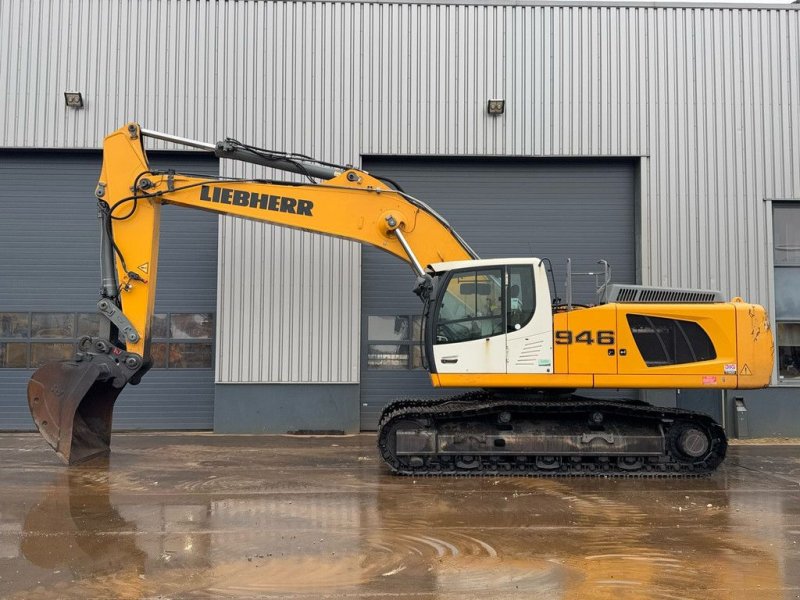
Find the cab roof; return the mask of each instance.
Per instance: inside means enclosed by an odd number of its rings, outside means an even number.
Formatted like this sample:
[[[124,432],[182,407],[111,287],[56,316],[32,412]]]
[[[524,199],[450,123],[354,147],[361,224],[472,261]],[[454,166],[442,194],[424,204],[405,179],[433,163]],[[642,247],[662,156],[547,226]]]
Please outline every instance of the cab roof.
[[[460,269],[473,268],[489,266],[515,265],[524,264],[533,264],[535,267],[540,265],[541,259],[534,257],[528,257],[526,258],[511,258],[489,259],[454,261],[435,263],[431,264],[427,267],[435,273],[445,272]]]

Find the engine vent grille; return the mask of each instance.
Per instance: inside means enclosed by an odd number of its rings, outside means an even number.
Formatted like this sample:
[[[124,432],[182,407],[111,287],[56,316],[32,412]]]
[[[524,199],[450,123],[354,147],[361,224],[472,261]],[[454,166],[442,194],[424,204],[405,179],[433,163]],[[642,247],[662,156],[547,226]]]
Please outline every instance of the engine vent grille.
[[[688,290],[617,284],[612,284],[609,289],[606,302],[613,303],[708,303],[724,302],[721,292],[708,290]]]

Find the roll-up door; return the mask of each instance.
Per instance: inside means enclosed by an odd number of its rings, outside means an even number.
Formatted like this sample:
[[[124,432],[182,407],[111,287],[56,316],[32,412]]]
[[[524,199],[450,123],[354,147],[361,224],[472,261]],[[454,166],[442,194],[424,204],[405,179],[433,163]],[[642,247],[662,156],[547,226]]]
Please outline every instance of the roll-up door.
[[[26,399],[26,383],[37,363],[72,355],[76,339],[96,327],[95,305],[99,296],[99,239],[96,203],[93,196],[102,163],[98,151],[29,151],[9,150],[0,152],[0,290],[0,430],[33,430]],[[164,205],[162,213],[160,259],[154,332],[154,356],[158,362],[139,386],[128,386],[117,401],[114,417],[115,429],[211,429],[213,421],[214,380],[213,369],[217,264],[217,215]],[[200,174],[218,175],[218,161],[214,157],[188,153],[149,152],[150,166]]]
[[[612,264],[614,282],[635,282],[634,169],[633,160],[391,157],[364,157],[364,169],[397,181],[407,192],[425,201],[446,218],[482,258],[535,256],[552,260],[557,293],[563,300],[567,257],[572,257],[573,271],[596,271],[599,258]],[[411,292],[415,278],[408,266],[385,252],[365,247],[362,256],[362,318],[361,429],[375,429],[381,409],[396,396],[430,397],[450,392],[431,388],[427,372],[421,366],[418,346],[420,302]],[[594,302],[592,281],[575,278],[575,302]]]

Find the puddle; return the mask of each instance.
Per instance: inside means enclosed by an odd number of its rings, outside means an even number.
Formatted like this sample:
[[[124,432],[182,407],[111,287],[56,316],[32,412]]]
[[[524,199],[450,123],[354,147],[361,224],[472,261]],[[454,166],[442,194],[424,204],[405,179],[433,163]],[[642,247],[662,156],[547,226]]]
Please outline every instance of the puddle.
[[[736,448],[736,461],[749,465],[744,475],[734,466],[713,479],[661,481],[394,478],[382,472],[380,464],[356,461],[370,452],[371,437],[347,449],[354,467],[330,468],[342,451],[327,440],[306,439],[303,453],[271,452],[263,438],[238,439],[230,449],[214,437],[214,446],[196,454],[197,438],[180,452],[160,452],[158,436],[120,436],[121,459],[99,468],[37,468],[1,463],[8,488],[0,512],[0,598],[147,597],[320,597],[325,596],[459,598],[753,598],[786,596],[800,589],[800,548],[797,493],[783,489],[781,480],[751,478],[763,463],[792,465],[791,455],[776,457],[747,447]],[[194,462],[181,464],[174,456],[194,455]],[[128,441],[137,445],[133,454],[124,450]],[[168,448],[181,446],[172,435]],[[305,459],[303,470],[292,466]]]

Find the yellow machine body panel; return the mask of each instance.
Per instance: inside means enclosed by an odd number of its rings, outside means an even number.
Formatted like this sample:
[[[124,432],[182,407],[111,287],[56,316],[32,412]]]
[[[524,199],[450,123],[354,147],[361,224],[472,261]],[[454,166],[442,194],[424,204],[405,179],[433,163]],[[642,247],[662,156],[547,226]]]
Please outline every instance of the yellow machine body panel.
[[[564,328],[554,328],[554,347],[566,347],[568,352],[568,366],[564,374],[617,374],[616,337],[616,305],[602,305],[588,309],[577,309],[565,313],[567,320]],[[557,363],[554,370],[558,374],[562,373]]]
[[[754,389],[768,386],[772,377],[774,365],[773,358],[775,353],[774,340],[767,311],[762,306],[743,302],[733,302],[736,313],[737,337],[737,347],[738,387],[744,389]]]
[[[541,389],[564,388],[681,388],[754,389],[768,386],[773,368],[774,341],[765,309],[758,305],[736,301],[723,303],[691,304],[608,304],[553,314],[554,369],[552,374],[472,373],[431,374],[434,387],[479,387],[492,388],[517,387]]]
[[[618,374],[624,376],[641,376],[644,383],[647,377],[672,377],[676,375],[725,376],[735,376],[735,372],[726,372],[725,365],[736,364],[735,313],[732,303],[714,303],[710,304],[670,304],[666,305],[652,304],[616,304],[617,312],[617,337],[620,352]],[[650,344],[654,346],[659,345],[656,333],[660,323],[667,320],[683,323],[696,323],[710,338],[716,358],[704,360],[699,356],[694,360],[688,360],[691,356],[686,356],[684,361],[668,364],[657,364],[664,361],[648,361],[643,354],[643,348]],[[659,348],[652,348],[653,353],[658,353]],[[676,337],[684,338],[679,331]]]
[[[570,373],[569,366],[569,346],[565,344],[553,344],[553,374],[566,374]],[[553,331],[564,331],[568,329],[569,312],[558,312],[553,314]]]

